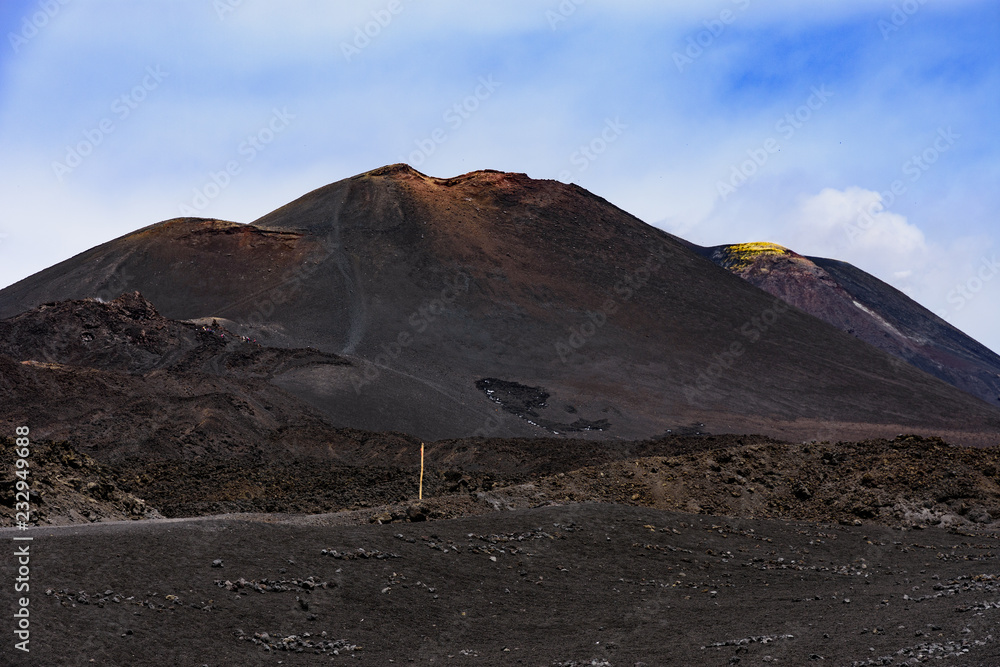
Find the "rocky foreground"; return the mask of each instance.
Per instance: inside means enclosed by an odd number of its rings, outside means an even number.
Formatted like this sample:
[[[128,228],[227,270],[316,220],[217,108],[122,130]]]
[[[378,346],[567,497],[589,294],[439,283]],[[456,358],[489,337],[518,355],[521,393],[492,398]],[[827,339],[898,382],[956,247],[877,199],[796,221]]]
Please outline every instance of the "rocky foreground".
[[[5,654],[5,665],[315,665],[319,664],[592,665],[902,665],[907,664],[1000,665],[1000,576],[995,565],[1000,543],[995,532],[931,528],[922,530],[712,517],[606,503],[586,503],[502,512],[451,520],[398,524],[335,525],[348,517],[313,517],[309,523],[264,523],[229,518],[126,522],[32,529],[18,534],[32,536],[31,656]]]
[[[277,460],[252,455],[188,460],[172,458],[125,459],[112,463],[101,463],[64,442],[34,444],[32,465],[35,521],[43,525],[161,517],[184,517],[239,513],[313,514],[359,510],[354,519],[381,523],[454,517],[551,504],[607,502],[708,515],[747,518],[777,518],[857,525],[877,524],[899,528],[946,527],[1000,527],[1000,449],[952,446],[939,439],[910,436],[853,443],[785,443],[758,436],[679,436],[661,440],[626,443],[471,439],[432,445],[424,486],[426,502],[414,505],[419,475],[417,465],[373,454],[371,439],[336,458],[293,457]],[[0,450],[0,467],[13,471],[13,450],[11,441]],[[0,525],[13,525],[14,506],[0,502]]]
[[[898,665],[909,664],[1000,665],[1000,570],[1000,494],[998,449],[953,447],[940,440],[908,436],[854,443],[784,443],[756,436],[693,436],[603,446],[569,441],[468,440],[432,443],[422,502],[415,499],[416,467],[351,464],[352,457],[370,460],[380,440],[334,458],[127,459],[101,463],[64,442],[36,442],[32,447],[34,528],[0,528],[0,538],[31,536],[32,654],[11,656],[11,665],[307,665],[324,664],[725,665],[771,664]],[[0,521],[11,527],[14,507],[0,503]],[[9,442],[0,451],[0,465],[11,471]]]

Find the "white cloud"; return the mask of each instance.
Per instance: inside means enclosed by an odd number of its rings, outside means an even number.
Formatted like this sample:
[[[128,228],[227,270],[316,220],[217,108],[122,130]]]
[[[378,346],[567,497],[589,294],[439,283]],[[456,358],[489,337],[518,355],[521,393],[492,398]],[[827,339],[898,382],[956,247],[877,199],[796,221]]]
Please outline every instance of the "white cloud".
[[[877,192],[857,187],[849,187],[843,190],[826,188],[815,195],[804,198],[791,216],[789,232],[801,248],[800,252],[814,254],[835,252],[840,259],[854,258],[864,264],[889,264],[884,269],[896,272],[905,271],[915,263],[925,261],[928,249],[924,233],[904,216],[886,209],[881,195]]]
[[[962,208],[953,208],[951,234],[928,235],[920,224],[901,213],[885,208],[881,193],[860,187],[826,188],[807,194],[785,194],[796,185],[776,179],[767,179],[756,187],[749,187],[727,202],[716,200],[714,209],[690,219],[677,214],[660,221],[657,225],[702,245],[757,241],[773,241],[804,255],[832,258],[851,263],[894,287],[994,351],[1000,350],[1000,311],[994,306],[1000,298],[1000,271],[993,277],[984,266],[991,266],[997,255],[991,235],[964,231]],[[991,277],[987,280],[979,279],[979,272]]]
[[[977,280],[982,267],[996,257],[988,252],[991,242],[987,237],[957,236],[947,240],[930,241],[922,230],[904,215],[885,209],[880,193],[857,187],[841,189],[826,188],[814,195],[803,197],[796,208],[775,231],[785,245],[802,254],[835,258],[853,264],[892,285],[919,303],[986,345],[997,348],[996,324],[1000,319],[992,306],[1000,289],[1000,276],[993,285],[994,274],[982,269],[988,280]]]

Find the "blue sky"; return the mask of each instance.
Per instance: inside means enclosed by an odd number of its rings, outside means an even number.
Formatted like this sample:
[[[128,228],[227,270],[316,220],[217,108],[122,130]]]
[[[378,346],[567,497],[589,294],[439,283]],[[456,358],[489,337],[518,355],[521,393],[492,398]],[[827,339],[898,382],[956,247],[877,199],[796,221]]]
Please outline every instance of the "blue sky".
[[[116,1],[38,0],[0,3],[0,285],[6,285],[113,237],[183,213],[248,222],[312,189],[385,164],[404,161],[430,175],[446,177],[485,167],[577,183],[652,224],[702,245],[769,239],[806,254],[848,260],[899,288],[994,350],[1000,350],[1000,224],[1000,120],[1000,4],[984,1],[738,0],[657,2],[384,0],[350,2],[231,0]]]

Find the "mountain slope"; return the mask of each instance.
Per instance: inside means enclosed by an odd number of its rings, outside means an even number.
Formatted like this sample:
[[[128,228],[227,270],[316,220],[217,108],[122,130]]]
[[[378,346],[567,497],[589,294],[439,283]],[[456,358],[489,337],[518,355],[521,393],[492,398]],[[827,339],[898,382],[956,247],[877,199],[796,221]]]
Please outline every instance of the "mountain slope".
[[[871,275],[845,262],[817,257],[805,257],[776,244],[751,243],[704,248],[703,253],[717,263],[756,286],[864,341],[995,406],[1000,404],[1000,357],[918,304],[901,292]]]
[[[269,382],[269,378],[290,368],[319,365],[347,365],[344,359],[314,350],[268,348],[233,335],[219,326],[202,326],[165,319],[141,295],[132,292],[105,304],[93,300],[53,303],[0,322],[0,392],[6,421],[12,425],[29,425],[33,434],[55,440],[67,440],[104,461],[136,456],[186,459],[208,455],[226,458],[241,455],[269,458],[285,456],[292,452],[325,452],[330,443],[346,443],[352,437],[331,427],[317,413]]]
[[[346,358],[350,365],[316,364],[276,372],[270,382],[312,405],[334,424],[378,431],[397,430],[428,439],[476,435],[531,436],[572,433],[603,438],[642,438],[695,423],[712,432],[758,432],[797,438],[894,434],[901,428],[993,434],[1000,430],[1000,411],[786,304],[712,263],[682,241],[648,225],[579,187],[488,170],[448,179],[431,178],[404,165],[392,165],[322,187],[246,226],[214,220],[178,219],[154,225],[102,245],[0,291],[0,316],[7,317],[47,301],[139,290],[166,317],[183,320],[213,317],[230,330],[269,345],[310,347]]]

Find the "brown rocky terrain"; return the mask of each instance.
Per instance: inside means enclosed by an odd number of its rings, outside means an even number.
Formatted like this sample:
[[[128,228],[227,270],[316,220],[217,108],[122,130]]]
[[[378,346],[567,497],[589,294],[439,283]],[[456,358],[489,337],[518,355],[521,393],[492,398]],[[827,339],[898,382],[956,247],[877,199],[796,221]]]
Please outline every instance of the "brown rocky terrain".
[[[598,448],[593,440],[435,442],[423,501],[415,500],[416,466],[319,465],[318,460],[181,460],[99,463],[63,443],[33,442],[30,460],[37,528],[0,528],[0,537],[31,537],[31,655],[7,651],[10,665],[145,664],[274,665],[427,663],[561,665],[657,665],[812,664],[815,660],[854,666],[906,664],[994,665],[1000,658],[996,625],[998,582],[994,567],[1000,545],[997,448],[954,448],[939,440],[904,436],[888,441],[789,444],[756,437],[702,435]],[[485,473],[481,455],[465,466],[451,457],[464,447],[498,452],[496,473]],[[157,502],[172,516],[224,511],[244,513],[202,518],[153,519]],[[11,441],[0,448],[0,466],[13,471]],[[13,509],[0,504],[0,521],[9,526]],[[536,447],[543,464],[523,458]]]
[[[424,482],[424,502],[416,502],[419,469],[411,447],[409,460],[375,463],[354,451],[354,463],[313,457],[273,459],[246,457],[155,460],[132,458],[101,464],[64,443],[43,443],[32,459],[39,525],[163,516],[178,517],[234,513],[322,514],[357,510],[356,520],[387,522],[443,518],[552,504],[603,502],[747,519],[770,518],[908,527],[983,525],[1000,529],[1000,449],[953,447],[940,440],[911,436],[855,443],[783,443],[760,437],[670,437],[606,449],[591,441],[557,443],[477,440],[432,444]],[[0,507],[0,525],[14,526],[13,505]],[[13,446],[6,444],[0,464],[13,471]],[[481,452],[471,460],[460,455],[471,447]]]
[[[132,455],[151,458],[207,455],[224,457],[251,452],[271,456],[302,448],[325,447],[337,434],[323,418],[268,382],[276,372],[302,366],[347,364],[338,356],[307,349],[268,348],[229,332],[224,327],[178,322],[161,317],[143,296],[133,292],[106,304],[90,300],[45,305],[0,323],[0,365],[7,424],[28,424],[35,434],[53,440],[72,440],[77,448],[103,460]]]
[[[538,493],[550,498],[590,500],[594,499],[674,510],[747,518],[782,518],[851,524],[874,523],[896,526],[958,525],[981,524],[1000,527],[1000,450],[952,447],[939,440],[900,435],[899,439],[850,443],[764,443],[697,452],[681,456],[639,458],[547,478],[537,483]]]
[[[31,489],[28,502],[33,506],[32,523],[42,525],[118,520],[162,518],[161,514],[143,500],[121,490],[122,478],[119,471],[102,465],[90,457],[77,451],[67,442],[40,442],[31,447],[30,468]],[[15,450],[13,438],[5,438],[0,453],[0,465],[5,472],[0,483],[0,526],[15,526]]]

